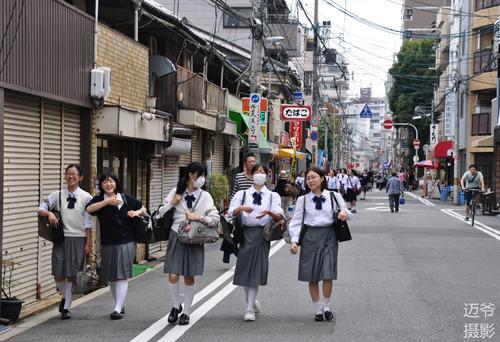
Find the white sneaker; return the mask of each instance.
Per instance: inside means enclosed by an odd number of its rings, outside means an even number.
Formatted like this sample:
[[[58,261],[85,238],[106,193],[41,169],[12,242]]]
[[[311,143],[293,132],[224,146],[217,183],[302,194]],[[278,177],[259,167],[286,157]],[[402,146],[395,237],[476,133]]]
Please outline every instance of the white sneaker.
[[[254,305],[254,312],[256,313],[260,313],[261,309],[261,306],[259,301],[257,300],[255,300]]]
[[[244,317],[243,315],[244,321],[248,322],[251,321],[255,321],[256,317],[255,318],[255,313],[250,311],[246,311],[248,312],[245,312]]]

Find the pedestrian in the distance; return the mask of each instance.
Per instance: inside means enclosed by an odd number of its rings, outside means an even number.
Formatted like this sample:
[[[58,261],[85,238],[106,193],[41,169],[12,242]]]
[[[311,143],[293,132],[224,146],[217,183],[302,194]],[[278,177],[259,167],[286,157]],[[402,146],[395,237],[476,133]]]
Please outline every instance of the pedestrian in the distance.
[[[297,177],[296,176],[295,184],[297,188],[299,191],[299,195],[301,195],[305,194],[306,190],[305,183],[305,175],[304,171],[301,171]]]
[[[215,228],[219,222],[220,218],[210,193],[201,189],[205,184],[205,178],[207,174],[206,166],[199,162],[191,162],[186,168],[184,176],[179,180],[176,188],[172,189],[164,200],[162,205],[159,209],[159,219],[175,206],[173,217],[174,221],[172,225],[165,258],[164,273],[168,273],[168,291],[170,296],[172,308],[168,318],[170,324],[176,323],[179,317],[179,325],[185,325],[189,324],[194,291],[195,276],[202,276],[204,268],[204,245],[191,245],[181,243],[178,239],[178,232],[182,224],[188,221],[198,221]],[[179,294],[179,276],[184,277],[184,307],[181,306]]]
[[[339,192],[340,184],[340,182],[335,171],[334,170],[330,170],[328,175],[327,178],[327,189],[331,191],[338,192]]]
[[[103,281],[109,283],[115,304],[114,310],[110,315],[111,320],[118,320],[123,318],[125,313],[124,304],[128,290],[128,279],[132,277],[132,269],[136,251],[135,234],[131,218],[139,216],[147,215],[147,211],[140,201],[129,195],[123,193],[123,189],[117,176],[112,173],[104,173],[99,179],[98,183],[100,194],[94,197],[87,205],[86,211],[99,219],[102,266],[102,273]]]
[[[290,185],[291,185],[286,170],[281,170],[280,175],[277,181],[276,180],[276,185],[274,191],[278,193],[280,195],[281,199],[281,207],[285,210],[287,209],[290,204],[291,200]]]
[[[334,318],[334,312],[330,303],[333,286],[333,280],[337,279],[338,242],[333,225],[338,220],[344,221],[351,218],[352,214],[347,209],[345,202],[340,194],[326,190],[326,180],[323,170],[313,167],[306,172],[306,183],[309,193],[297,199],[295,214],[289,225],[289,231],[292,242],[290,252],[296,255],[300,241],[300,255],[298,280],[308,282],[309,289],[315,312],[315,321],[321,321],[325,320],[330,321]],[[322,281],[323,299],[320,299],[319,281]],[[334,196],[338,203],[331,200],[330,193]],[[335,213],[340,209],[339,215]]]
[[[366,193],[368,189],[370,181],[370,178],[368,174],[368,171],[365,169],[362,174],[359,178],[359,181],[361,185],[362,195],[360,199],[362,200],[366,200]]]
[[[52,273],[57,288],[62,295],[61,301],[59,305],[59,311],[61,314],[61,319],[70,319],[71,315],[70,311],[72,300],[72,288],[78,271],[82,270],[84,266],[85,256],[89,254],[91,250],[91,230],[93,226],[93,219],[85,210],[87,203],[92,199],[92,195],[78,187],[83,178],[83,173],[81,167],[76,164],[70,164],[66,168],[64,177],[68,188],[50,194],[47,200],[41,203],[38,210],[38,215],[48,217],[50,224],[56,229],[63,229],[64,233],[64,240],[60,243],[52,245]],[[63,223],[58,221],[55,215],[50,211],[55,209],[59,210],[61,214]],[[59,197],[61,200],[59,208]]]
[[[403,186],[396,172],[392,172],[391,177],[388,181],[386,187],[386,193],[388,194],[389,198],[389,204],[391,212],[399,212],[399,199],[401,194],[403,194],[404,190]]]
[[[357,176],[355,171],[351,169],[347,170],[347,175],[344,179],[343,184],[345,191],[344,197],[345,201],[349,204],[349,209],[352,213],[356,213],[357,196],[361,188],[361,184]]]
[[[250,189],[238,191],[231,201],[228,213],[229,217],[236,217],[241,214],[241,220],[243,227],[244,239],[240,246],[234,275],[233,284],[244,288],[247,304],[244,315],[244,321],[254,321],[256,313],[260,312],[260,305],[256,298],[259,286],[263,286],[267,285],[269,261],[270,242],[263,239],[263,228],[270,220],[281,221],[284,217],[280,196],[276,192],[272,192],[265,186],[268,170],[263,164],[257,164],[252,168],[252,173],[254,185]]]

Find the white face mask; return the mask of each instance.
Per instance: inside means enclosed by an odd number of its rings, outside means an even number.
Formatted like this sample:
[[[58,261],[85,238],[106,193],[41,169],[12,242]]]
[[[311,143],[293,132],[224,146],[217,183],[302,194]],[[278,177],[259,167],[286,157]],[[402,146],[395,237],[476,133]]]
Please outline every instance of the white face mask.
[[[200,187],[204,186],[206,179],[205,181],[205,177],[201,176],[197,178],[193,183],[193,185],[197,188],[202,188]]]
[[[253,175],[253,180],[256,185],[264,185],[266,181],[267,177],[267,175],[265,174],[258,173]]]

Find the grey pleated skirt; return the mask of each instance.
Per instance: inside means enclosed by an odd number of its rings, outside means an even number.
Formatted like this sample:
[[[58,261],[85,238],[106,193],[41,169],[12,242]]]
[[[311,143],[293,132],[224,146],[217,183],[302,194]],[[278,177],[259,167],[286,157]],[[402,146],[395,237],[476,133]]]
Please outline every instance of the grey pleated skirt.
[[[331,226],[323,226],[321,227],[309,227],[306,232],[303,238],[300,250],[300,254],[298,280],[308,282],[318,282],[322,280],[337,280],[337,268],[338,242],[335,235],[335,229]]]
[[[86,237],[65,237],[62,243],[58,244],[53,244],[52,253],[52,275],[59,277],[74,277],[79,271],[83,269],[83,265],[85,257],[85,251],[84,249],[86,241]]]
[[[171,273],[186,276],[197,276],[203,274],[204,266],[204,245],[190,245],[182,243],[177,238],[178,234],[173,229],[170,233],[164,264],[164,273]]]
[[[113,282],[119,280],[125,280],[132,277],[132,269],[136,251],[136,242],[128,242],[128,243],[113,245],[102,245],[101,251],[102,265],[102,276],[104,282]]]
[[[269,262],[270,242],[263,239],[263,226],[246,226],[243,228],[244,236],[244,241],[240,244],[233,281],[234,285],[254,287],[267,285]]]

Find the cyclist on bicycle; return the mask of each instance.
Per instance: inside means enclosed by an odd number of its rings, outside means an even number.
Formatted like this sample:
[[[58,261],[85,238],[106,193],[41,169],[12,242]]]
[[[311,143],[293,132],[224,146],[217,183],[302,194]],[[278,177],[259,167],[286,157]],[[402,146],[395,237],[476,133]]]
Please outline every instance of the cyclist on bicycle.
[[[484,191],[485,188],[483,176],[481,172],[477,170],[477,168],[473,163],[469,167],[469,171],[465,172],[460,181],[461,187],[464,191],[466,199],[465,221],[469,221],[469,215],[471,207],[471,203],[472,193],[470,190],[474,189]]]

